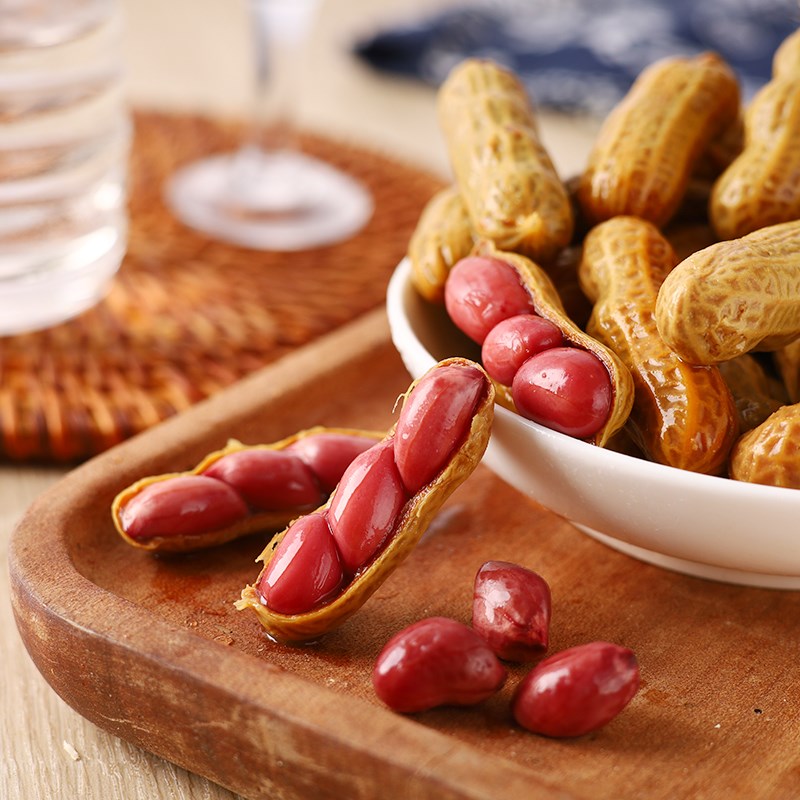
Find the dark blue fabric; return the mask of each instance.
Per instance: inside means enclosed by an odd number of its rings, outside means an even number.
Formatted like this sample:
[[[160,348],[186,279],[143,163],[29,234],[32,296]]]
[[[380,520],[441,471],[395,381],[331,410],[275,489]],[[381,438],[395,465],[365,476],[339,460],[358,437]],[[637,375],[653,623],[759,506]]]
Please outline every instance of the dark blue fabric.
[[[376,69],[415,78],[437,87],[456,63],[466,57],[489,57],[507,65],[521,77],[537,104],[565,110],[604,114],[623,96],[641,70],[660,57],[713,50],[721,54],[738,73],[745,100],[770,78],[772,56],[779,43],[800,24],[800,5],[794,0],[486,0],[377,33],[356,45],[355,52]]]

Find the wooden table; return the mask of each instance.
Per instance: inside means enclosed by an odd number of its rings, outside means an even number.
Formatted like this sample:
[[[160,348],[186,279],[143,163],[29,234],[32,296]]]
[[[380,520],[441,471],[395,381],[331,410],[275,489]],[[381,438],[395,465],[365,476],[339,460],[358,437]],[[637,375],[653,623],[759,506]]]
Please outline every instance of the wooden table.
[[[16,630],[8,600],[7,547],[13,527],[31,501],[65,474],[65,468],[9,464],[0,466],[0,644],[4,657],[4,678],[0,685],[0,740],[4,752],[0,768],[0,797],[27,800],[80,797],[84,800],[128,800],[132,798],[183,800],[220,800],[235,795],[98,729],[69,708],[41,677],[25,651]],[[455,0],[383,0],[379,5],[366,0],[329,0],[322,9],[303,79],[298,120],[308,128],[347,138],[446,176],[449,168],[435,117],[433,91],[412,82],[376,75],[348,55],[348,44],[377,26],[450,4]],[[243,114],[249,98],[248,39],[244,6],[221,0],[125,0],[131,100],[137,105],[172,110],[200,110],[229,115]],[[568,175],[580,167],[596,123],[545,115],[542,120],[543,135],[562,174]]]

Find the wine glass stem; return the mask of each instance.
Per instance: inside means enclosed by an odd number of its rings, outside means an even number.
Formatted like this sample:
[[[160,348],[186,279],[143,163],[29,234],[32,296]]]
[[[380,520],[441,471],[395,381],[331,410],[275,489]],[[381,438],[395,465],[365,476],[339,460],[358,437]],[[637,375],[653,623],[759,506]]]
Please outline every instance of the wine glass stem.
[[[298,13],[290,8],[291,4],[304,5],[306,0],[248,0],[253,44],[254,78],[254,111],[245,144],[245,148],[255,148],[265,152],[299,149],[294,113],[294,105],[300,81],[303,45],[310,20],[299,20]],[[286,18],[293,14],[292,20]]]

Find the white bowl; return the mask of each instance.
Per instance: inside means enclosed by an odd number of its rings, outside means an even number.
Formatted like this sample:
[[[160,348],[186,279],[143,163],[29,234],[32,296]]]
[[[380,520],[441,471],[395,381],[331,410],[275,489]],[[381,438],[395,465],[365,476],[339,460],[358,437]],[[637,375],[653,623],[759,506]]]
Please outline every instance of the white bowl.
[[[539,425],[497,405],[491,440],[483,462],[510,485],[568,520],[591,537],[641,560],[691,575],[733,583],[772,588],[800,589],[800,490],[763,486],[687,472],[590,445]],[[478,353],[448,320],[443,308],[424,301],[411,285],[409,261],[400,262],[388,286],[387,311],[393,341],[412,377],[418,377],[440,360],[455,355],[477,358]]]

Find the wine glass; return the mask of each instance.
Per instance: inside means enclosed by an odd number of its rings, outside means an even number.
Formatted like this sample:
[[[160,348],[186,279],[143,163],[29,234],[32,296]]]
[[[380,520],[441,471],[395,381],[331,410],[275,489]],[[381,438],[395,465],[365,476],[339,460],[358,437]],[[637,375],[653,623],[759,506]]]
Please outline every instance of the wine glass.
[[[293,251],[322,246],[349,238],[365,225],[373,211],[372,195],[357,181],[328,163],[300,151],[291,112],[303,47],[314,19],[319,0],[247,0],[254,39],[256,102],[250,133],[237,152],[208,157],[180,169],[167,184],[166,200],[177,217],[186,224],[213,237],[253,249],[276,251]]]

